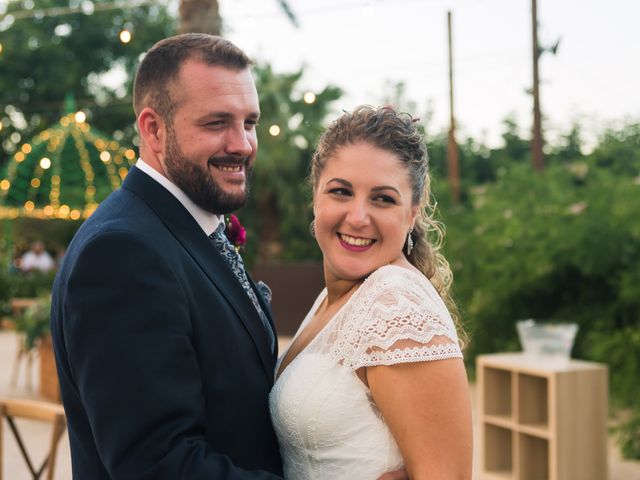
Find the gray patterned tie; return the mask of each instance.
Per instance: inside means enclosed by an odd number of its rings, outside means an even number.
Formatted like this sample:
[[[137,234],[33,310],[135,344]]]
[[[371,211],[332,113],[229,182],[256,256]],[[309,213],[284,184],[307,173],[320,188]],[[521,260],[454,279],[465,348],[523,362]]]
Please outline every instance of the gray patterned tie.
[[[212,241],[231,269],[247,294],[250,298],[259,315],[264,327],[268,334],[270,341],[270,347],[272,352],[274,351],[275,341],[275,337],[268,320],[260,305],[254,290],[251,287],[246,274],[242,258],[228,239],[224,233],[225,225],[222,221],[214,232],[209,237]],[[268,295],[265,301],[269,302],[270,292],[264,291]],[[264,285],[261,290],[265,289],[268,290],[268,286]]]

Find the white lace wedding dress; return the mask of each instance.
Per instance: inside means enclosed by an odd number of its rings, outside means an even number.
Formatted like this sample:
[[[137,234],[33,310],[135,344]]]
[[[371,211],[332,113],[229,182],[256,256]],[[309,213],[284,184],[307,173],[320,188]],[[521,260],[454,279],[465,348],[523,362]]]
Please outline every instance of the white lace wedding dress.
[[[443,302],[433,286],[423,275],[402,267],[387,265],[372,273],[325,327],[287,367],[277,380],[270,394],[270,409],[284,464],[285,480],[322,480],[327,479],[372,480],[384,473],[402,467],[403,461],[398,448],[367,387],[355,373],[360,367],[437,360],[462,356],[453,322]],[[304,329],[327,294],[325,289],[319,296],[297,332]]]

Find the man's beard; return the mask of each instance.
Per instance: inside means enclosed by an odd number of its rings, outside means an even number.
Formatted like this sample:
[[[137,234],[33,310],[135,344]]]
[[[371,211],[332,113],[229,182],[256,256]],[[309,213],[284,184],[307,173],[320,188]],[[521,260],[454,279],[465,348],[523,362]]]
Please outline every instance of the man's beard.
[[[208,170],[195,163],[190,162],[184,155],[177,142],[172,128],[167,130],[166,158],[165,159],[167,172],[171,180],[197,205],[207,211],[217,215],[229,213],[242,207],[246,202],[249,189],[249,176],[251,169],[246,158],[240,159],[236,156],[216,157],[216,164],[238,165],[241,161],[245,168],[245,191],[239,194],[231,194],[223,190],[215,181]]]

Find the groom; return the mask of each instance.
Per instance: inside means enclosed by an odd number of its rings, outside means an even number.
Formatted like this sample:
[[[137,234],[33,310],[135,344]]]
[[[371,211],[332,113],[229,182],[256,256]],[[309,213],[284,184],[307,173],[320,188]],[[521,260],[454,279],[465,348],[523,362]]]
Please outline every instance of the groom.
[[[246,200],[249,174],[256,158],[256,125],[260,114],[258,99],[247,56],[227,40],[203,34],[186,34],[160,41],[146,55],[139,66],[134,87],[134,106],[140,138],[140,158],[119,190],[112,194],[81,227],[69,247],[54,285],[51,325],[63,401],[67,413],[74,479],[129,479],[148,480],[276,479],[282,472],[281,460],[268,412],[268,395],[272,386],[277,344],[268,304],[250,279],[224,234],[223,215],[242,206]]]

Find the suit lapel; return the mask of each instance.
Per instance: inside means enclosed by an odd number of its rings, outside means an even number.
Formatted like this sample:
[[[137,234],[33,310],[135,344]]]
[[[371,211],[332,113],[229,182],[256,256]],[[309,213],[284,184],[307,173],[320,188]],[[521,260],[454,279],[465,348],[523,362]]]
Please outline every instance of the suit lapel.
[[[231,304],[257,348],[264,369],[271,381],[273,380],[274,358],[269,348],[270,341],[257,312],[243,288],[226,262],[192,216],[176,198],[160,184],[136,167],[132,167],[123,183],[123,187],[140,197],[158,216],[164,224],[201,268],[212,282]],[[267,313],[270,323],[272,318]]]
[[[278,354],[278,349],[277,334],[274,321],[272,317],[272,313],[271,306],[267,303],[262,294],[262,293],[253,280],[248,271],[246,273],[250,284],[255,293],[260,305],[262,309],[265,313],[267,317],[269,324],[275,339],[274,358],[278,359],[277,358]]]

